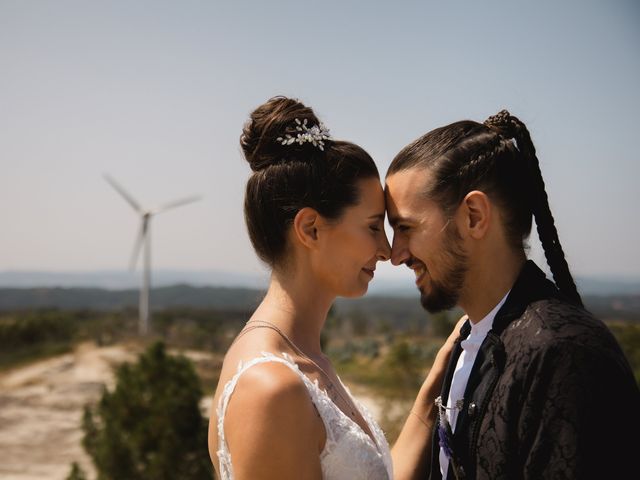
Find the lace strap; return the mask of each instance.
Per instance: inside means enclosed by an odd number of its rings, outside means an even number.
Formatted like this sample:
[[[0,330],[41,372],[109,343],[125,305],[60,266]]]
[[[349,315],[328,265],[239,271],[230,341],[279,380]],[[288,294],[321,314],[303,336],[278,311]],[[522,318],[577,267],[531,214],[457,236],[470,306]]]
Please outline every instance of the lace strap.
[[[283,352],[281,357],[269,352],[261,352],[263,356],[254,358],[246,362],[239,362],[237,372],[225,385],[217,406],[218,449],[217,453],[220,464],[220,471],[223,479],[229,478],[233,478],[231,458],[226,441],[224,430],[224,420],[231,396],[242,374],[252,367],[259,364],[271,362],[283,364],[288,367],[302,379],[309,392],[314,405],[318,408],[315,393],[313,389],[314,384],[300,371],[298,365],[292,360],[290,356]]]

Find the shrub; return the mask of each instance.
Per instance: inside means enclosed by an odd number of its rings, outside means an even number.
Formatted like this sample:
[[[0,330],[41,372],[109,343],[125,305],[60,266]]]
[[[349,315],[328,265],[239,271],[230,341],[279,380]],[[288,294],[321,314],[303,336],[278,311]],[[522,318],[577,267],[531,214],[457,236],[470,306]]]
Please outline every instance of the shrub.
[[[117,383],[113,392],[105,391],[96,409],[86,408],[83,420],[83,445],[93,460],[98,472],[98,479],[129,479],[180,480],[211,479],[213,474],[207,448],[207,424],[198,407],[202,394],[199,380],[190,361],[183,357],[174,357],[167,354],[164,345],[158,342],[154,344],[141,356],[136,364],[124,364],[118,367],[116,374]]]
[[[71,470],[69,474],[66,479],[67,480],[87,480],[86,474],[85,473],[79,465],[75,462],[73,462],[71,466]]]

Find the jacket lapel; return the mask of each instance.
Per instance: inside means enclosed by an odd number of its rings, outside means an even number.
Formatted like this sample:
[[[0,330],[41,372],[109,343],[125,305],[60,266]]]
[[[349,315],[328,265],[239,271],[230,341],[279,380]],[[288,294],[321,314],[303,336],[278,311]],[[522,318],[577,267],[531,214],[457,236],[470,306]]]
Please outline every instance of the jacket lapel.
[[[471,330],[469,319],[460,328],[460,334],[458,338],[455,342],[454,348],[448,363],[441,392],[441,397],[443,402],[447,401],[453,376],[458,359],[462,352],[461,342],[468,337]],[[435,428],[432,435],[432,450],[431,473],[429,478],[433,480],[440,480],[441,478],[439,459],[440,448],[439,443],[438,429]]]
[[[529,304],[539,299],[558,296],[558,292],[553,283],[546,279],[545,275],[530,259],[524,265],[505,302],[494,319],[492,327],[485,338],[479,350],[470,374],[464,394],[464,406],[458,415],[454,437],[454,448],[463,456],[463,461],[472,471],[467,474],[474,475],[476,442],[482,417],[487,408],[496,384],[502,373],[506,362],[506,355],[501,336],[504,331],[513,320],[521,316]]]

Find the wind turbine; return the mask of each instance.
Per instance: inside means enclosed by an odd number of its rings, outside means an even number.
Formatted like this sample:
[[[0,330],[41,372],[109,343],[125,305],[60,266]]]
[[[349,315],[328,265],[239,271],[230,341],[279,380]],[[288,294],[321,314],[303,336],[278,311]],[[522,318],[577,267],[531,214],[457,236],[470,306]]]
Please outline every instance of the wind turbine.
[[[149,293],[151,274],[150,225],[150,221],[153,216],[173,208],[191,203],[201,199],[201,196],[192,196],[172,201],[165,204],[155,209],[145,209],[118,183],[109,175],[105,174],[104,178],[131,206],[140,215],[141,221],[140,228],[135,242],[130,261],[130,269],[134,270],[141,251],[144,247],[142,287],[140,291],[139,308],[139,331],[141,335],[147,335],[149,327]]]

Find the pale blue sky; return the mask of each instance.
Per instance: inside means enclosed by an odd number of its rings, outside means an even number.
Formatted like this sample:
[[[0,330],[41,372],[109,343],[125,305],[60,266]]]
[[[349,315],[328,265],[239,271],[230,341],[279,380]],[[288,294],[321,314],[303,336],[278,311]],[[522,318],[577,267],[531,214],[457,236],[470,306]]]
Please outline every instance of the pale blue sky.
[[[154,267],[255,272],[261,269],[247,239],[242,213],[242,196],[249,170],[240,153],[237,139],[250,110],[275,94],[296,96],[314,108],[336,137],[358,142],[373,155],[382,173],[400,148],[428,130],[462,118],[481,120],[505,107],[526,122],[536,145],[561,238],[574,272],[581,275],[640,275],[638,203],[640,82],[640,7],[634,1],[498,2],[388,2],[378,5],[369,1],[278,2],[256,1],[174,1],[0,0],[0,270],[81,270],[126,268],[138,224],[134,212],[102,179],[104,171],[114,175],[142,204],[150,206],[197,192],[205,197],[201,202],[159,215],[152,223]],[[382,268],[382,276],[410,275],[405,270]]]

